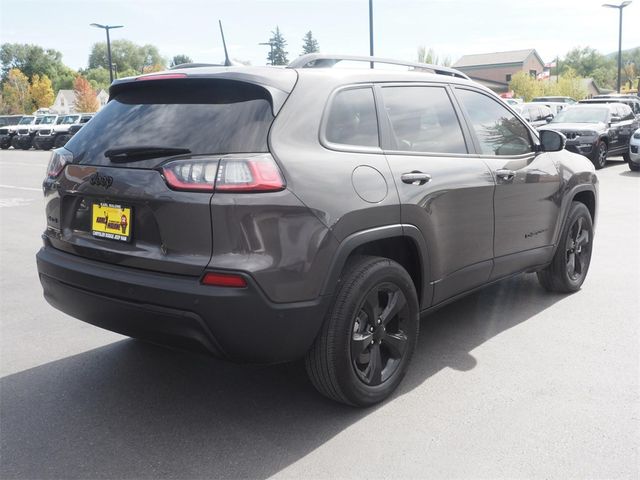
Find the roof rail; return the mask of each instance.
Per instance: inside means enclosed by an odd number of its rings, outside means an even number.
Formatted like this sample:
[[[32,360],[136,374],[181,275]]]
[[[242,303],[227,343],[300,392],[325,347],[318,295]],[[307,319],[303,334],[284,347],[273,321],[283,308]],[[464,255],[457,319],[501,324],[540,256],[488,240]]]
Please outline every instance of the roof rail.
[[[385,58],[364,56],[340,55],[332,55],[316,53],[312,53],[298,57],[289,64],[287,68],[330,68],[341,61],[351,61],[366,62],[371,64],[378,63],[406,66],[411,67],[417,70],[427,70],[437,74],[451,76],[469,80],[468,76],[460,71],[452,68],[437,65],[415,62],[411,62]]]

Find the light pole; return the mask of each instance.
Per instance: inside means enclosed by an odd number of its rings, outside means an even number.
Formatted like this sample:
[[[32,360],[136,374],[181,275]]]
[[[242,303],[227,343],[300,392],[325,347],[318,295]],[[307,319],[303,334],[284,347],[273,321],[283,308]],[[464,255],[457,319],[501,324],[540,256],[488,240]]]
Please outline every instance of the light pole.
[[[259,43],[259,45],[266,45],[270,46],[270,51],[271,65],[273,65],[274,60],[273,55],[273,51],[274,43],[272,42],[265,42],[263,43]]]
[[[121,25],[115,25],[115,26],[96,24],[98,23],[93,23],[89,25],[91,26],[103,29],[106,31],[107,44],[108,60],[110,79],[110,83],[112,83],[114,78],[113,77],[113,70],[111,54],[110,39],[109,30],[124,27]]]
[[[617,92],[620,93],[621,91],[621,59],[622,31],[622,27],[623,9],[633,2],[631,0],[627,0],[618,5],[610,4],[602,4],[603,7],[611,8],[615,8],[619,10],[619,36],[618,55],[617,78]]]
[[[373,28],[373,0],[369,0],[369,44],[370,56],[373,57],[374,55]],[[370,62],[370,68],[373,70],[374,66],[373,62]]]

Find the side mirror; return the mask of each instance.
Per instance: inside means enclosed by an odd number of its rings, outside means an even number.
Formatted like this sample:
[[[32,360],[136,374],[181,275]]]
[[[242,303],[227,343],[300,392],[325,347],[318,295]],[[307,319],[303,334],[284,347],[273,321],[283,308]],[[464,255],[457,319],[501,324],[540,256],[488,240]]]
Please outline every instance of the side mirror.
[[[547,123],[551,122],[552,119],[553,121],[554,115],[551,114],[547,116],[546,115],[545,119]]]
[[[559,151],[564,149],[566,144],[566,138],[563,134],[553,130],[541,130],[540,133],[541,151],[546,152],[552,152]]]

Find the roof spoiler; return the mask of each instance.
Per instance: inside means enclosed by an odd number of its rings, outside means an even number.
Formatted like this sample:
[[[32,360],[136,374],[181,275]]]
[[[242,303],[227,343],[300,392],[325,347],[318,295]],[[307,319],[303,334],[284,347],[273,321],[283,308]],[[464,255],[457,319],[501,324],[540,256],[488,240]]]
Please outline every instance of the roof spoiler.
[[[452,68],[437,65],[415,62],[411,62],[385,58],[366,56],[336,55],[332,55],[315,53],[300,56],[291,62],[287,68],[330,68],[342,61],[348,61],[365,62],[371,64],[372,66],[376,63],[406,66],[418,71],[428,71],[435,74],[444,75],[471,80],[468,76],[460,71]]]

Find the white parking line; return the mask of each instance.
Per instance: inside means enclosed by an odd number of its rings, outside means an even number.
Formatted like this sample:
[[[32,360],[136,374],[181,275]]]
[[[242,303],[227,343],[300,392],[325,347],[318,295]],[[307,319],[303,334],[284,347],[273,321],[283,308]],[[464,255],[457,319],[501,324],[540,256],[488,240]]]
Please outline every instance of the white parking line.
[[[48,164],[40,163],[42,164],[34,163],[29,163],[9,162],[1,162],[0,160],[0,166],[28,166],[33,167],[46,168]]]
[[[35,191],[40,192],[42,191],[40,188],[28,187],[13,186],[9,185],[0,184],[0,188],[16,189],[18,190]]]

